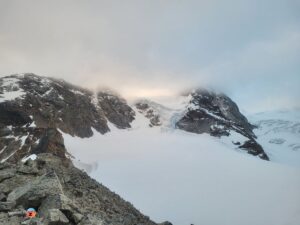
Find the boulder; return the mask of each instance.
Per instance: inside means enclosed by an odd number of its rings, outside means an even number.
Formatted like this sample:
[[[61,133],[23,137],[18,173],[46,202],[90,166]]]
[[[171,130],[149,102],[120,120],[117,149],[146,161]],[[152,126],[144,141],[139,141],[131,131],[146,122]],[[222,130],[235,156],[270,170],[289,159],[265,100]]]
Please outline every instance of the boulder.
[[[2,192],[0,192],[0,200],[1,202],[6,200],[6,195]]]
[[[17,167],[17,172],[19,173],[26,174],[37,175],[39,173],[38,169],[32,166],[28,166],[25,164],[20,164],[18,168]],[[32,161],[31,159],[30,161]]]
[[[6,162],[2,162],[4,163],[0,163],[0,170],[2,170],[10,167],[10,164]]]
[[[97,216],[94,215],[90,215],[86,217],[79,223],[76,225],[107,225],[107,223],[105,223],[102,219]]]
[[[38,218],[34,218],[32,219],[28,219],[22,222],[21,225],[46,225],[40,221],[42,220]]]
[[[2,192],[7,195],[11,192],[18,187],[22,186],[30,182],[34,179],[33,177],[26,175],[28,176],[24,176],[20,174],[16,174],[16,175],[8,179],[3,180],[5,181],[0,182],[0,188],[1,192]]]
[[[20,217],[16,216],[9,217],[7,213],[0,213],[0,224],[3,225],[19,225],[21,224],[21,220]]]
[[[83,217],[80,211],[78,206],[70,199],[66,196],[62,194],[58,194],[54,195],[51,195],[46,198],[42,203],[40,207],[38,212],[41,217],[47,217],[50,209],[58,209],[65,214],[65,215],[70,221],[74,221],[75,223],[79,223],[82,219]]]
[[[15,204],[15,202],[12,202],[8,201],[6,202],[0,202],[0,212],[2,211],[7,212],[14,208]]]
[[[49,209],[47,215],[45,224],[46,223],[48,225],[62,225],[69,224],[69,221],[67,217],[58,209]]]
[[[16,170],[12,168],[13,169],[1,170],[0,173],[0,182],[1,182],[7,179],[11,178],[15,176]]]
[[[62,187],[58,178],[55,172],[54,171],[37,178],[31,182],[19,187],[15,189],[8,195],[7,200],[12,202],[16,202],[17,205],[21,205],[26,208],[30,207],[37,208],[41,205],[42,202],[47,196],[52,195],[59,193],[62,193]]]

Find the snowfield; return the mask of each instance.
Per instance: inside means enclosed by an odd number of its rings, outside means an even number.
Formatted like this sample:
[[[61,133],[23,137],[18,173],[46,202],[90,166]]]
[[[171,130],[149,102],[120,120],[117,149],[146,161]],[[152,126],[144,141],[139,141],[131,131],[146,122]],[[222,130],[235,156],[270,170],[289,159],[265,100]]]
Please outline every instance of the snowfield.
[[[7,101],[11,101],[17,98],[20,98],[26,94],[23,89],[20,88],[18,84],[19,80],[18,78],[10,77],[11,78],[5,77],[7,78],[2,78],[2,84],[0,81],[0,85],[1,85],[3,89],[2,92],[3,92],[2,94],[0,89],[0,103]],[[22,76],[21,74],[20,76]]]
[[[253,124],[257,125],[259,127],[254,130],[258,138],[258,142],[262,145],[264,149],[270,158],[271,161],[283,164],[300,167],[300,110],[292,110],[288,111],[282,111],[268,112],[260,113],[248,116]]]
[[[78,165],[91,165],[90,175],[129,201],[142,212],[158,223],[167,220],[176,225],[280,225],[300,225],[300,168],[288,165],[265,161],[254,157],[246,153],[242,154],[233,150],[231,146],[218,139],[205,135],[198,135],[172,129],[151,128],[147,127],[149,121],[137,112],[137,119],[133,124],[133,128],[129,130],[120,130],[109,124],[111,132],[104,135],[94,132],[94,137],[81,139],[63,133],[66,147],[75,158],[74,162]]]

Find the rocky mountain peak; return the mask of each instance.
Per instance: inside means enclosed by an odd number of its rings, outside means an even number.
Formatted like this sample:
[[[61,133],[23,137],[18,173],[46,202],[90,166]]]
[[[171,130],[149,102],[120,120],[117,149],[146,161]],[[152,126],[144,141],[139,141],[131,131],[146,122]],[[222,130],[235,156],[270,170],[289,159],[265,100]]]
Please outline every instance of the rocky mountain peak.
[[[79,138],[90,138],[95,131],[104,134],[110,131],[110,127],[114,126],[120,129],[130,128],[133,121],[138,113],[145,117],[150,129],[176,129],[199,134],[206,133],[217,138],[227,138],[235,149],[242,149],[255,156],[268,160],[267,155],[257,141],[253,131],[254,127],[240,111],[236,103],[224,94],[202,89],[196,89],[187,93],[183,99],[176,99],[175,104],[164,104],[145,99],[137,101],[132,107],[118,94],[110,90],[101,90],[95,93],[91,91],[71,84],[63,80],[38,76],[33,73],[13,75],[0,78],[0,224],[30,224],[13,213],[22,212],[29,207],[35,207],[41,216],[34,224],[97,224],[110,225],[133,224],[156,225],[149,218],[143,215],[130,204],[95,181],[82,171],[73,166],[70,155],[64,144],[64,133]],[[163,225],[171,225],[168,221]]]
[[[207,114],[205,115],[211,118],[216,120],[218,124],[214,124],[216,125],[227,124],[227,126],[231,126],[232,129],[236,129],[237,131],[250,138],[255,138],[253,131],[254,126],[250,124],[244,115],[242,115],[236,103],[232,101],[229,97],[222,93],[217,93],[213,91],[209,91],[204,89],[197,89],[190,92],[191,98],[188,107],[188,111],[193,112],[197,112]]]
[[[0,224],[32,224],[51,225],[56,224],[101,225],[130,225],[135,224],[152,225],[156,224],[119,196],[89,177],[86,173],[76,168],[71,161],[70,156],[65,147],[62,132],[80,138],[87,138],[93,135],[93,129],[103,134],[109,131],[110,124],[120,129],[130,128],[130,124],[134,119],[135,113],[123,98],[111,91],[106,90],[95,93],[58,79],[43,77],[33,74],[20,74],[0,78]],[[25,211],[29,206],[36,209],[39,217],[29,220],[25,218]]]
[[[261,146],[257,143],[255,134],[253,132],[254,126],[250,124],[244,115],[240,112],[236,103],[232,101],[229,97],[222,93],[218,93],[204,89],[196,89],[188,93],[190,100],[186,108],[187,109],[182,117],[176,122],[176,127],[180,129],[195,133],[208,133],[213,136],[219,137],[224,136],[229,136],[234,132],[239,134],[246,138],[245,143],[235,142],[234,144],[238,145],[239,148],[247,150],[250,154],[259,156],[260,158],[268,160],[268,157]]]
[[[109,124],[120,129],[130,128],[136,113],[140,113],[148,119],[150,127],[166,126],[200,134],[205,133],[218,137],[231,137],[235,132],[243,137],[243,141],[232,141],[235,148],[245,149],[251,154],[256,155],[264,159],[268,159],[262,147],[257,143],[255,134],[253,132],[254,127],[240,111],[236,103],[224,94],[202,89],[195,89],[185,93],[187,101],[179,108],[170,108],[149,100],[141,100],[136,102],[133,108],[127,104],[126,100],[113,91],[104,89],[95,93],[89,90],[78,87],[62,80],[44,77],[29,73],[30,74],[13,75],[0,78],[0,161],[17,161],[31,154],[49,152],[66,159],[66,151],[61,133],[65,133],[83,138],[92,137],[93,129],[102,134],[110,131]]]
[[[20,75],[13,75],[0,78],[0,136],[0,160],[4,161],[6,160],[17,161],[23,157],[32,153],[51,152],[65,158],[65,149],[62,137],[59,131],[83,138],[93,136],[92,128],[103,134],[109,131],[108,121],[120,129],[129,128],[131,122],[134,118],[134,112],[121,97],[110,92],[101,92],[95,93],[68,83],[62,80],[51,78],[43,77],[33,74],[24,74]]]
[[[177,96],[174,103],[174,99],[168,99],[163,101],[163,103],[154,102],[148,99],[142,99],[137,101],[134,106],[137,112],[143,115],[149,122],[149,126],[153,128],[160,127],[164,130],[177,129],[199,134],[207,133],[214,137],[221,138],[226,142],[231,142],[232,148],[239,150],[246,150],[248,153],[266,160],[269,159],[262,147],[257,141],[253,129],[255,128],[240,111],[236,103],[229,97],[223,93],[219,93],[201,88],[184,92],[181,96]]]

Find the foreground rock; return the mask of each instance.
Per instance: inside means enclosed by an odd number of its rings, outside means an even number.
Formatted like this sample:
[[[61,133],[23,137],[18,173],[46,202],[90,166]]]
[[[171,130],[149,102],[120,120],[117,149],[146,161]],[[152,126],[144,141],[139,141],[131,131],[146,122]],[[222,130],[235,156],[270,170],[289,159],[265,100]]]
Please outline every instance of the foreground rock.
[[[49,225],[53,224],[90,225],[131,225],[135,224],[140,225],[154,225],[156,224],[147,217],[143,215],[129,203],[125,201],[119,196],[89,177],[86,173],[74,167],[71,162],[49,154],[40,154],[36,160],[29,160],[24,163],[12,164],[1,164],[0,171],[1,175],[8,174],[0,183],[1,198],[0,207],[0,224],[14,225],[25,224],[42,224]],[[30,207],[36,208],[38,214],[38,218],[31,220],[26,220],[23,214],[25,210]]]

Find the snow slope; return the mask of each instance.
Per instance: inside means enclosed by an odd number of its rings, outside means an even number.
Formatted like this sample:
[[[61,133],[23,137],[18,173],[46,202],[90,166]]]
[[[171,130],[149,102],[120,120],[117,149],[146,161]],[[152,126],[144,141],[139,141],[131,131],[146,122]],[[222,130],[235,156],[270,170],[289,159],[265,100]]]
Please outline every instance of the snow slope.
[[[171,131],[175,129],[175,125],[178,120],[182,117],[187,110],[187,108],[188,104],[191,99],[191,95],[187,96],[177,96],[159,97],[155,97],[150,100],[146,99],[139,99],[132,102],[131,103],[132,108],[134,108],[138,115],[138,110],[135,105],[137,102],[144,103],[148,104],[153,111],[157,114],[159,115],[162,125],[161,124],[161,129],[165,131]],[[148,126],[147,122],[146,124],[143,123],[140,125],[148,127]]]
[[[265,161],[255,158],[250,155],[237,153],[220,140],[204,134],[199,135],[177,130],[163,130],[159,128],[147,128],[148,120],[138,113],[137,118],[134,122],[132,130],[119,130],[110,125],[112,132],[102,135],[95,132],[93,137],[83,139],[64,134],[65,144],[70,153],[83,164],[97,164],[90,175],[110,188],[132,203],[139,209],[154,220],[159,222],[167,219],[175,225],[205,224],[212,225],[300,225],[300,169]]]
[[[300,169],[300,110],[293,110],[289,111],[278,111],[258,113],[253,115],[249,115],[248,117],[252,123],[258,126],[254,131],[258,138],[258,142],[262,145],[265,150],[270,158],[271,161],[299,167]]]
[[[0,102],[11,101],[17,98],[19,98],[26,94],[23,89],[20,88],[18,84],[19,80],[19,78],[11,77],[5,77],[0,79],[0,88],[1,86],[0,93]],[[18,75],[21,77],[22,77],[22,75]]]

